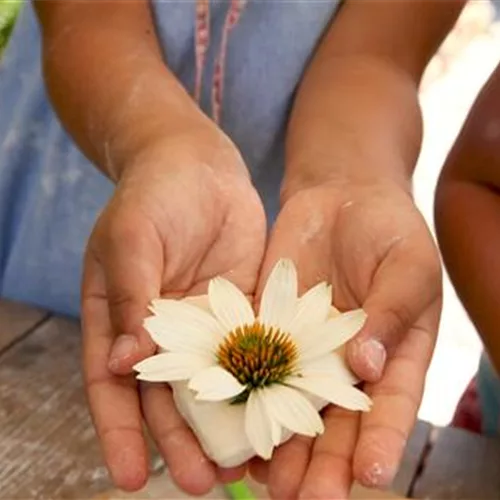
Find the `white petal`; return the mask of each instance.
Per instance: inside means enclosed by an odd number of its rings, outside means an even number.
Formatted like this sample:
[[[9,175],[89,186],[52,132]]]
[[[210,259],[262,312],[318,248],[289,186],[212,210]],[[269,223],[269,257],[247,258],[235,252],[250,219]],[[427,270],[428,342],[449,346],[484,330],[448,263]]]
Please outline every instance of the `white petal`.
[[[279,384],[275,384],[262,390],[262,395],[266,405],[267,412],[271,419],[276,421],[284,427],[295,433],[313,437],[324,432],[324,425],[317,411],[308,399],[298,391],[289,387]]]
[[[325,376],[335,381],[351,385],[358,384],[359,380],[352,372],[343,358],[336,353],[329,353],[321,357],[311,359],[299,364],[298,371],[304,377],[313,376]]]
[[[274,419],[270,418],[271,428],[271,437],[274,448],[275,447],[279,446],[281,444],[282,434],[282,429],[280,424]]]
[[[213,366],[197,373],[189,382],[188,387],[197,392],[196,399],[208,401],[220,401],[233,398],[245,390],[246,386],[242,385],[233,375],[219,366]]]
[[[245,431],[248,439],[257,454],[264,459],[267,460],[271,458],[274,445],[270,418],[267,414],[264,402],[262,399],[262,390],[252,390],[246,403],[245,426]]]
[[[338,406],[351,410],[355,410],[368,411],[371,407],[372,403],[370,398],[363,392],[351,386],[333,381],[329,378],[325,377],[289,377],[286,381],[287,384],[313,394]]]
[[[332,297],[332,291],[331,286],[324,282],[313,287],[299,299],[296,313],[290,324],[288,331],[293,337],[298,336],[302,333],[308,335],[312,332],[306,327],[314,327],[325,322],[330,314]]]
[[[210,358],[186,353],[171,353],[169,352],[156,355],[148,358],[136,364],[133,369],[138,372],[137,379],[154,382],[159,381],[170,381],[185,380],[191,378],[195,373],[208,367],[212,364]]]
[[[201,309],[206,312],[208,312],[212,317],[212,311],[211,311],[208,299],[208,295],[206,293],[205,295],[189,296],[183,297],[182,301],[189,304]]]
[[[215,278],[210,281],[208,292],[210,306],[214,314],[227,331],[229,332],[246,324],[252,325],[256,319],[252,308],[249,302],[243,293],[234,284],[227,280],[222,278]]]
[[[152,316],[144,319],[143,326],[148,332],[155,343],[165,350],[175,352],[196,354],[202,356],[214,351],[217,342],[211,341],[210,333],[206,332],[196,331],[193,328],[186,325],[179,325],[175,320],[171,321],[165,319],[159,316]]]
[[[332,305],[330,308],[329,314],[328,315],[328,319],[332,319],[335,317],[339,316],[342,313]]]
[[[158,299],[152,302],[152,309],[156,316],[152,316],[145,319],[144,326],[151,336],[154,342],[163,348],[171,351],[184,352],[201,352],[213,349],[223,337],[223,331],[221,326],[213,316],[197,307],[182,301]]]
[[[366,320],[367,315],[362,309],[358,309],[344,313],[328,321],[319,327],[316,331],[312,331],[307,337],[303,335],[297,341],[299,347],[301,360],[306,360],[326,354],[337,349],[353,337],[360,331]]]
[[[292,261],[288,259],[281,259],[274,267],[268,279],[264,289],[260,306],[259,319],[263,324],[267,326],[280,328],[286,332],[296,312],[298,297],[297,286],[297,274],[296,269]]]

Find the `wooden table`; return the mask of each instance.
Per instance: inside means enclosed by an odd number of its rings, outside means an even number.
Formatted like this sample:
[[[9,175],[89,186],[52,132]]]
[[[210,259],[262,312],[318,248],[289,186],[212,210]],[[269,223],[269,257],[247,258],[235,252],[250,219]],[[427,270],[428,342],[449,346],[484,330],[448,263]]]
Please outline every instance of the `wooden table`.
[[[56,317],[29,307],[0,300],[0,500],[92,498],[110,489],[111,485],[101,459],[84,398],[80,373],[80,330],[78,324],[72,320]],[[391,489],[399,496],[434,499],[500,498],[500,442],[455,429],[437,429],[419,421],[409,442],[401,468]]]

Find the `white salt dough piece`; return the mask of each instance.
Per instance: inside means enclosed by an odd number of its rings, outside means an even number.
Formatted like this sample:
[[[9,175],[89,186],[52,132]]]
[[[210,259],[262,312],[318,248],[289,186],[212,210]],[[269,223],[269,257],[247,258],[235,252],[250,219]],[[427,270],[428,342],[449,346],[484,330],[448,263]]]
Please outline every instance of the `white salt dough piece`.
[[[179,411],[196,436],[203,450],[210,459],[219,466],[224,468],[235,467],[244,463],[255,456],[255,451],[248,440],[244,429],[245,405],[241,404],[231,405],[226,401],[216,403],[196,400],[193,392],[187,386],[187,382],[175,382],[170,384],[173,388],[174,400]],[[309,398],[319,411],[329,403],[317,398]],[[282,434],[281,445],[294,435],[284,428]]]
[[[256,455],[254,450],[247,438],[244,427],[245,404],[230,405],[227,401],[218,403],[195,400],[195,393],[187,387],[187,382],[171,382],[175,403],[179,411],[194,433],[207,456],[220,467],[237,467]],[[184,300],[203,309],[209,310],[208,297],[204,296],[190,297]],[[321,399],[308,394],[308,398],[319,411],[329,403]],[[283,428],[282,444],[292,437],[292,433]],[[332,307],[331,317],[338,315],[339,311]]]
[[[198,439],[202,448],[208,457],[219,466],[225,468],[238,466],[252,457],[255,453],[246,436],[244,426],[245,406],[241,404],[237,405],[230,405],[226,402],[219,403],[198,401],[194,398],[194,394],[187,386],[187,382],[176,382],[171,384],[174,395],[174,400],[178,409]]]

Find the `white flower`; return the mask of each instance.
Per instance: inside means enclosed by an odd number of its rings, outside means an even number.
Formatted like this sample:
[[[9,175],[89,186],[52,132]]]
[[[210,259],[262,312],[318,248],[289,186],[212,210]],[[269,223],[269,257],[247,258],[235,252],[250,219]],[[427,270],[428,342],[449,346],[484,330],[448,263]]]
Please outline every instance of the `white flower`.
[[[290,260],[280,260],[274,268],[265,287],[257,318],[245,295],[233,283],[221,278],[215,278],[209,283],[208,297],[209,309],[205,310],[187,301],[160,299],[153,301],[151,308],[154,315],[146,319],[144,325],[154,341],[162,348],[163,352],[138,363],[134,368],[138,373],[137,379],[154,382],[188,381],[187,387],[194,392],[196,401],[224,403],[229,413],[244,417],[244,431],[255,453],[265,459],[270,458],[274,447],[283,442],[284,434],[296,433],[308,436],[320,435],[325,429],[317,408],[328,402],[352,410],[368,411],[372,403],[364,393],[353,386],[357,381],[336,350],[355,335],[365,323],[366,314],[360,309],[331,317],[331,287],[323,282],[298,298],[296,269]]]

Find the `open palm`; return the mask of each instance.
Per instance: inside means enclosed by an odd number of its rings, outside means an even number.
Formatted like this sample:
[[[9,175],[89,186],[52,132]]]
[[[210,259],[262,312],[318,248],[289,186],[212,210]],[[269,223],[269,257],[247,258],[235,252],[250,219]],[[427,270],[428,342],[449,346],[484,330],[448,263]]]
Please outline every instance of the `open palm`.
[[[347,348],[350,365],[362,379],[369,381],[365,388],[375,402],[371,413],[361,415],[330,407],[324,413],[326,432],[315,441],[297,436],[276,451],[270,464],[255,460],[251,469],[257,478],[268,483],[273,498],[295,498],[300,491],[303,498],[346,498],[354,478],[369,486],[385,486],[395,473],[408,435],[412,429],[422,394],[425,377],[435,342],[441,304],[440,267],[434,244],[425,224],[409,193],[398,186],[388,183],[375,183],[368,186],[341,187],[327,184],[298,191],[287,198],[279,215],[265,255],[262,280],[277,258],[291,257],[298,266],[300,285],[302,291],[323,280],[333,283],[334,304],[341,309],[350,309],[362,306],[368,314],[368,319],[363,329]]]
[[[113,197],[97,223],[87,248],[83,287],[82,313],[84,336],[84,373],[90,408],[108,467],[115,483],[123,489],[134,490],[142,486],[148,475],[148,459],[141,421],[143,417],[174,478],[181,487],[192,493],[201,493],[213,486],[217,472],[202,452],[197,442],[175,409],[170,391],[163,386],[146,387],[141,391],[130,372],[133,364],[154,352],[155,348],[142,326],[150,300],[159,296],[179,297],[205,292],[209,279],[221,275],[227,277],[247,293],[253,294],[264,251],[266,231],[264,211],[240,157],[232,147],[215,148],[198,145],[196,156],[182,145],[165,143],[149,149],[126,170]],[[237,475],[238,471],[225,471],[226,476]]]

